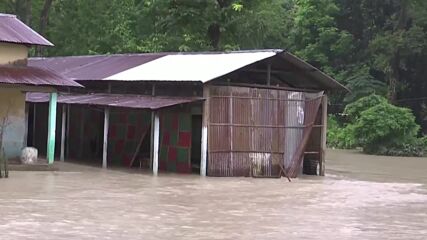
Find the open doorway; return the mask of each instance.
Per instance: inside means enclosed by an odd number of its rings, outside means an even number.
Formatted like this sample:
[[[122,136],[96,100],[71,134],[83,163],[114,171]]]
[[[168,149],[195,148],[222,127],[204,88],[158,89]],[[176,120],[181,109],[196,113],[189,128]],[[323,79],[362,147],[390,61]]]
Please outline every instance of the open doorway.
[[[151,131],[151,127],[147,127],[138,134],[137,140],[137,145],[135,151],[131,156],[132,157],[130,160],[129,167],[134,168],[146,169],[150,169],[151,167],[151,160],[150,156],[151,146],[151,139],[150,135]]]
[[[150,135],[151,115],[151,111],[139,109],[121,108],[112,108],[110,111],[110,116],[108,140],[108,164],[113,166],[141,168],[149,168],[150,164]]]
[[[202,124],[202,115],[192,115],[192,127],[191,156],[191,160],[192,172],[194,173],[198,173],[200,172],[201,152],[201,144]]]
[[[98,166],[102,164],[103,142],[103,135],[104,113],[102,108],[85,105],[69,105],[69,118],[70,122],[67,124],[69,128],[66,132],[66,143],[67,147],[66,156],[67,161],[74,161],[80,163]],[[55,148],[60,150],[60,145]],[[57,135],[57,139],[60,139],[60,135]],[[57,126],[61,123],[57,121]],[[57,144],[61,144],[58,140]],[[57,131],[59,134],[61,131]]]

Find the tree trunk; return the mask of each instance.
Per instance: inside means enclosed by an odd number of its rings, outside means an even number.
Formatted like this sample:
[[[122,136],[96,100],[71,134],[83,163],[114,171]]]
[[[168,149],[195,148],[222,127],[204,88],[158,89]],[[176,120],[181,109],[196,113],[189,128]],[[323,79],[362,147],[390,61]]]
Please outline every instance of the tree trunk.
[[[391,61],[390,67],[390,71],[388,75],[389,81],[388,97],[390,102],[394,104],[396,103],[397,97],[397,88],[400,81],[400,51],[398,48]]]
[[[401,48],[397,47],[393,57],[392,58],[390,64],[390,72],[388,75],[389,81],[389,85],[388,98],[391,103],[396,103],[397,97],[397,88],[399,84],[400,80],[400,64],[401,58],[400,53],[400,49]],[[405,34],[406,29],[407,30],[409,18],[408,12],[409,4],[409,0],[402,0],[401,3],[399,15],[398,19],[394,26],[394,32],[398,34]]]
[[[229,5],[233,2],[229,0],[217,0],[218,6],[219,4],[220,9],[227,8],[225,7],[231,6]]]
[[[232,4],[232,0],[219,0],[215,1],[217,2],[219,9],[219,16],[220,16],[217,22],[212,22],[214,23],[210,24],[207,30],[207,36],[209,39],[211,45],[214,50],[219,50],[219,46],[221,35],[221,26],[220,21],[221,23],[221,18],[224,18],[223,10],[228,7]]]
[[[53,0],[45,0],[44,3],[43,8],[41,12],[40,18],[39,33],[43,36],[45,36],[46,32],[47,25],[48,23],[49,11],[52,5]],[[37,56],[43,56],[44,51],[44,47],[42,46],[38,46],[37,49]]]
[[[13,8],[13,13],[18,16],[18,18],[24,21],[25,23],[26,19],[26,4],[25,0],[15,0],[10,2],[11,6],[13,5],[12,10]]]
[[[210,25],[208,29],[208,34],[207,34],[210,41],[210,43],[214,50],[219,50],[220,36],[221,38],[220,24],[216,23],[214,23]]]
[[[388,98],[390,102],[391,103],[395,103],[397,99],[397,86],[399,81],[398,78],[397,74],[395,72],[398,70],[391,70],[389,78],[389,85],[388,94]]]
[[[25,21],[26,25],[31,26],[32,14],[32,0],[26,0],[26,12]]]

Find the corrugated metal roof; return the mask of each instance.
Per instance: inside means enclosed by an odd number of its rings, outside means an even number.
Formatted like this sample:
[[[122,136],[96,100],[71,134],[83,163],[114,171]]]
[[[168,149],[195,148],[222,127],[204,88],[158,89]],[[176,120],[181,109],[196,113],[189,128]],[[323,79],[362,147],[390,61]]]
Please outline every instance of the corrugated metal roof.
[[[147,63],[124,71],[106,78],[104,80],[138,81],[144,80],[147,81],[199,81],[204,83],[254,63],[276,55],[276,51],[248,52],[216,53],[204,54],[183,54],[169,55]]]
[[[53,44],[29,27],[19,20],[15,15],[5,14],[0,14],[0,42],[5,42],[21,44],[37,45],[48,46],[53,46]]]
[[[159,58],[167,54],[119,54],[117,55],[104,55],[82,56],[61,57],[41,58],[30,58],[28,64],[31,66],[35,66],[50,69],[76,81],[93,80],[102,80],[110,76]]]
[[[259,50],[241,51],[225,53],[212,52],[202,53],[171,53],[141,54],[102,55],[90,56],[79,56],[44,58],[33,58],[29,60],[29,65],[36,66],[49,69],[66,76],[77,81],[90,80],[133,81],[194,81],[204,83],[248,66],[257,62],[282,58],[287,64],[291,64],[299,71],[295,71],[302,77],[294,78],[286,76],[282,78],[296,88],[335,89],[346,89],[345,87],[330,77],[311,65],[286,51],[279,49],[274,49],[270,50]]]
[[[38,86],[59,86],[78,87],[82,87],[80,84],[49,70],[33,67],[20,66],[4,65],[0,65],[0,83],[13,84],[35,85]]]
[[[200,101],[204,98],[182,97],[170,97],[156,96],[156,97],[141,95],[125,95],[101,93],[85,94],[76,94],[60,93],[58,97],[58,103],[73,104],[93,105],[115,107],[122,107],[142,109],[151,109],[153,110],[176,105],[193,102]],[[35,93],[27,93],[26,98],[26,102],[49,102],[49,95],[46,93]]]

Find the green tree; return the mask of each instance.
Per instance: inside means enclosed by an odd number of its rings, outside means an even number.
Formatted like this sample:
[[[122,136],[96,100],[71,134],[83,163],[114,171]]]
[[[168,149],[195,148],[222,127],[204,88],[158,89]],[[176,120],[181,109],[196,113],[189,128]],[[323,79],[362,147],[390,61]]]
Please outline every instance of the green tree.
[[[182,1],[166,0],[164,1],[145,1],[140,3],[139,7],[141,12],[138,19],[139,25],[138,34],[143,40],[143,48],[149,51],[153,49],[157,51],[189,51],[212,50],[232,50],[244,48],[258,48],[281,47],[284,40],[285,12],[282,6],[282,1],[276,0],[249,0],[243,1],[221,0],[208,0]]]
[[[344,30],[340,30],[337,26],[335,18],[341,10],[334,0],[293,0],[292,18],[294,19],[293,26],[289,31],[291,47],[290,48],[298,55],[309,61],[313,62],[327,72],[331,74],[336,73],[345,66],[345,59],[350,55],[353,48],[353,39],[351,34]]]
[[[373,62],[376,67],[384,72],[389,85],[388,95],[391,101],[396,101],[399,87],[401,87],[402,79],[401,72],[407,68],[407,60],[412,56],[422,54],[426,48],[426,40],[427,36],[424,28],[425,22],[421,22],[416,18],[417,8],[423,7],[427,7],[423,2],[411,0],[403,0],[399,1],[392,1],[394,9],[393,13],[390,18],[378,32],[370,43],[369,48],[374,60]],[[427,11],[423,11],[425,15]]]
[[[52,11],[50,25],[48,32],[48,36],[51,41],[55,43],[56,47],[49,49],[49,55],[76,55],[110,53],[133,52],[138,51],[138,41],[135,34],[135,20],[136,12],[134,11],[135,5],[135,0],[113,0],[109,1],[85,0],[68,1],[64,0],[55,2]]]

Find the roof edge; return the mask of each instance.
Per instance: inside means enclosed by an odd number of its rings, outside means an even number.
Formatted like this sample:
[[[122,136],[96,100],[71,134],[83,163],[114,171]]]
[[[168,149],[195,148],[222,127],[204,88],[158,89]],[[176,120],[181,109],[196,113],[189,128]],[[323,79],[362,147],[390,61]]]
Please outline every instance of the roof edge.
[[[35,35],[47,43],[36,43],[28,41],[16,41],[4,40],[0,40],[0,42],[16,44],[24,45],[39,46],[43,46],[52,47],[55,45],[39,33],[27,25],[18,18],[17,15],[4,13],[0,13],[0,17],[7,17],[16,19],[16,22],[21,25]]]

